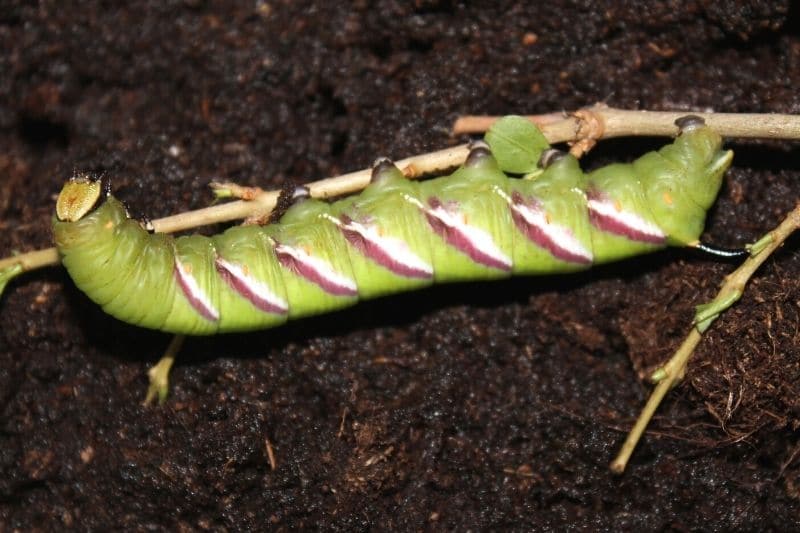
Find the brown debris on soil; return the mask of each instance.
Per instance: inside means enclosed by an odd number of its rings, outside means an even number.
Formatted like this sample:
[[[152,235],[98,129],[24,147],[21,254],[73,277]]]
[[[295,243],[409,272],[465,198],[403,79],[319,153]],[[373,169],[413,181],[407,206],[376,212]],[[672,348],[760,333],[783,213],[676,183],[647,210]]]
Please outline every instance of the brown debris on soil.
[[[722,327],[716,329],[709,336],[709,343],[720,344],[730,339],[736,339],[726,352],[705,352],[696,358],[690,384],[704,399],[707,409],[731,439],[744,439],[762,428],[772,430],[787,428],[793,430],[800,428],[800,362],[797,351],[800,346],[800,289],[796,279],[785,275],[778,266],[772,266],[778,271],[771,281],[755,280],[751,287],[752,294],[751,305],[744,309],[734,308]]]
[[[142,408],[147,369],[166,347],[170,337],[117,323],[88,301],[56,267],[14,281],[0,301],[0,530],[107,529],[445,529],[796,530],[800,494],[798,241],[795,237],[761,271],[739,304],[711,328],[683,383],[668,396],[624,477],[612,477],[607,467],[650,389],[642,377],[670,355],[687,330],[694,305],[710,298],[730,266],[677,249],[575,275],[442,287],[366,303],[342,313],[302,321],[272,331],[189,340],[173,372],[171,398],[164,408]],[[208,204],[213,179],[276,188],[366,167],[379,155],[399,158],[465,141],[449,138],[449,127],[458,114],[538,113],[574,109],[600,101],[622,108],[800,113],[800,43],[796,8],[787,2],[595,2],[579,3],[392,1],[338,3],[281,0],[260,2],[84,2],[79,7],[9,0],[0,11],[0,254],[49,246],[54,196],[74,169],[108,173],[116,194],[151,219]],[[779,222],[800,196],[800,149],[793,143],[733,142],[736,160],[709,220],[707,240],[726,246],[752,241]],[[619,139],[600,142],[584,160],[589,167],[632,158],[665,140]]]

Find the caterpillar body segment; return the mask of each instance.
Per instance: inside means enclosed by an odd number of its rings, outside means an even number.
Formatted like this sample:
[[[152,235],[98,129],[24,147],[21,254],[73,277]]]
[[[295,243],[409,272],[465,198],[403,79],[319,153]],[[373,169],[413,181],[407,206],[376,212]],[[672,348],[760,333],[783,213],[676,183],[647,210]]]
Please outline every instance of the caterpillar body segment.
[[[358,280],[359,297],[364,299],[430,286],[433,282],[435,273],[430,232],[418,230],[426,224],[424,215],[420,209],[419,184],[405,178],[400,170],[387,160],[377,162],[373,170],[372,182],[362,193],[331,204],[329,220],[337,227],[347,242],[349,255],[354,277]]]
[[[418,196],[431,240],[432,255],[436,282],[446,282],[472,280],[486,280],[510,277],[513,265],[512,253],[513,239],[510,214],[507,206],[497,191],[507,189],[508,178],[500,170],[495,160],[483,146],[473,149],[463,167],[450,176],[419,183]]]
[[[592,245],[595,251],[595,263],[605,263],[649,252],[664,247],[666,243],[666,233],[661,228],[647,203],[643,185],[636,170],[629,164],[613,164],[597,170],[588,176],[587,189],[587,207],[590,224]]]
[[[128,216],[123,205],[110,195],[93,209],[100,192],[96,183],[84,176],[71,180],[60,194],[53,228],[64,263],[77,286],[113,316],[136,325],[177,333],[200,335],[275,327],[290,319],[336,310],[366,299],[443,282],[498,279],[517,274],[543,274],[573,271],[674,245],[694,244],[702,231],[705,213],[715,197],[732,154],[721,150],[721,138],[706,126],[690,123],[674,142],[629,164],[614,164],[585,175],[573,156],[548,157],[547,167],[532,179],[512,178],[503,173],[485,143],[476,144],[463,167],[450,176],[419,182],[407,180],[393,164],[383,159],[374,166],[372,183],[360,194],[331,203],[306,198],[298,200],[274,225],[234,227],[214,237],[153,235]]]
[[[289,319],[290,303],[280,266],[276,260],[272,238],[265,229],[254,226],[234,227],[215,237],[213,244],[216,253],[215,269],[224,283],[220,284],[220,298],[219,302],[222,318],[220,328],[266,328],[281,325]]]
[[[514,273],[530,275],[577,271],[589,268],[594,262],[594,255],[591,226],[589,222],[585,190],[586,178],[574,157],[565,155],[556,159],[551,159],[545,172],[533,180],[509,180],[506,202],[512,216],[514,243]]]

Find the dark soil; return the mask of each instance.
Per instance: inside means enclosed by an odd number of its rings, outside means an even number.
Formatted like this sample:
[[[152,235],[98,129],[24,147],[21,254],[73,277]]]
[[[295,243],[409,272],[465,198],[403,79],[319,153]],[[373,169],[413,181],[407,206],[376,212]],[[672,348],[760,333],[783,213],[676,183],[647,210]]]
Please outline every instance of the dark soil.
[[[0,530],[129,529],[447,529],[799,530],[800,508],[800,288],[800,240],[794,238],[761,270],[740,303],[708,332],[683,384],[669,395],[624,476],[613,476],[607,467],[651,389],[643,379],[683,339],[695,304],[709,298],[731,266],[678,249],[578,275],[443,287],[365,303],[349,311],[295,323],[273,331],[189,341],[173,374],[170,400],[163,408],[142,408],[147,369],[164,350],[170,336],[130,327],[105,315],[77,290],[60,267],[38,271],[14,281],[0,303]],[[0,255],[48,247],[54,196],[74,169],[105,172],[132,210],[154,218],[210,204],[209,181],[218,177],[276,188],[367,166],[378,154],[401,158],[461,142],[447,132],[460,114],[534,113],[576,108],[599,101],[634,109],[800,113],[800,12],[787,1],[545,2],[362,1],[347,3],[281,1],[222,4],[200,0],[109,3],[0,1]],[[750,242],[778,223],[800,196],[800,147],[788,142],[732,142],[737,157],[709,222],[707,239],[727,246]],[[601,143],[586,160],[587,167],[632,158],[664,140],[615,140]]]

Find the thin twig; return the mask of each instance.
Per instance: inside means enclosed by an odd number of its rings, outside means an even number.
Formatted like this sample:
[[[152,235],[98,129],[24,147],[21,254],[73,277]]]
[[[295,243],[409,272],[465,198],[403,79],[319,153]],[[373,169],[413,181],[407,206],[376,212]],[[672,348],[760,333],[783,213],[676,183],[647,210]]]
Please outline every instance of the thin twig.
[[[24,253],[6,258],[0,260],[0,270],[20,264],[24,272],[59,263],[59,257],[57,249],[53,247]]]
[[[589,113],[598,121],[601,131],[590,136],[597,138],[609,138],[623,136],[670,136],[676,133],[675,120],[688,114],[696,115],[702,117],[710,127],[724,137],[776,139],[800,139],[800,115],[772,114],[749,114],[727,113],[634,111],[612,108],[601,105],[596,105],[569,116],[564,120],[546,127],[551,131],[564,134],[571,129],[574,133],[585,126],[585,118],[578,113]],[[501,116],[465,116],[456,120],[453,127],[453,135],[483,133]],[[540,115],[526,117],[537,124],[541,119]],[[577,138],[588,136],[585,134]]]
[[[277,464],[273,448],[271,442],[268,437],[265,437],[265,446],[270,467],[272,471],[276,470]]]
[[[178,334],[173,336],[165,353],[157,363],[148,370],[149,383],[149,387],[142,405],[146,406],[149,405],[157,398],[160,405],[164,404],[168,395],[169,385],[169,375],[177,355],[180,351],[184,343],[186,335]]]
[[[199,226],[248,218],[256,214],[269,212],[276,204],[280,191],[265,191],[251,200],[239,200],[174,215],[152,221],[155,231],[169,233],[190,229]],[[404,159],[396,163],[410,179],[460,165],[465,160],[468,153],[468,144],[463,144],[454,147]],[[317,181],[307,185],[312,197],[324,199],[355,192],[365,188],[369,182],[371,169],[364,169],[359,171]],[[56,248],[49,248],[0,259],[0,270],[21,264],[24,272],[58,264],[59,258]],[[557,135],[547,136],[550,142],[559,142],[569,139]]]
[[[622,473],[651,419],[667,392],[684,376],[688,362],[702,337],[702,333],[719,314],[723,310],[731,305],[743,292],[746,284],[762,263],[796,230],[800,227],[800,203],[779,226],[758,242],[764,244],[747,259],[741,266],[727,277],[715,299],[710,303],[700,307],[695,319],[695,323],[685,340],[669,361],[654,374],[658,382],[656,386],[621,448],[618,455],[610,465],[610,469],[616,473]]]
[[[620,110],[597,105],[569,116],[557,112],[531,117],[541,128],[549,142],[554,143],[632,135],[674,136],[678,131],[673,121],[687,112],[657,112]],[[274,207],[279,195],[279,191],[266,191],[251,200],[239,200],[154,220],[153,225],[157,232],[177,232],[204,225],[243,219],[269,211]],[[719,114],[697,113],[722,135],[728,137],[753,137],[791,139],[800,139],[800,116],[759,114]],[[411,178],[458,166],[465,160],[468,150],[466,144],[401,160],[396,163]],[[328,198],[359,191],[369,183],[370,169],[359,171],[317,181],[308,185],[313,197]],[[22,272],[58,264],[59,258],[55,248],[49,248],[0,259],[0,272],[15,265],[22,265]],[[466,123],[474,122],[474,118],[465,117]],[[479,131],[484,131],[485,125]]]

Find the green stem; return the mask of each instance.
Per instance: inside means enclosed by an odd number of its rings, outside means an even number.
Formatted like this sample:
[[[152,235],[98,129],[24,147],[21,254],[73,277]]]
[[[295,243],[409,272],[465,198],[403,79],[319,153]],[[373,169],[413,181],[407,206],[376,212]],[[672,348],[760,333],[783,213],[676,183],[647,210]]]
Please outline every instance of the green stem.
[[[163,405],[167,398],[169,390],[169,375],[177,355],[181,348],[185,339],[185,335],[174,335],[167,349],[161,359],[147,371],[150,382],[143,405],[150,405],[154,399],[158,398],[159,405]]]
[[[1,296],[6,286],[10,281],[23,272],[24,272],[24,268],[21,264],[17,264],[5,268],[0,271],[0,294]]]
[[[730,307],[742,294],[747,283],[761,265],[800,225],[800,203],[778,227],[760,239],[751,249],[751,256],[735,271],[727,277],[716,298],[707,304],[700,305],[691,330],[681,346],[667,363],[653,373],[652,378],[657,384],[616,457],[609,466],[614,473],[622,473],[655,412],[668,391],[683,378],[689,361],[704,332],[722,311]]]

